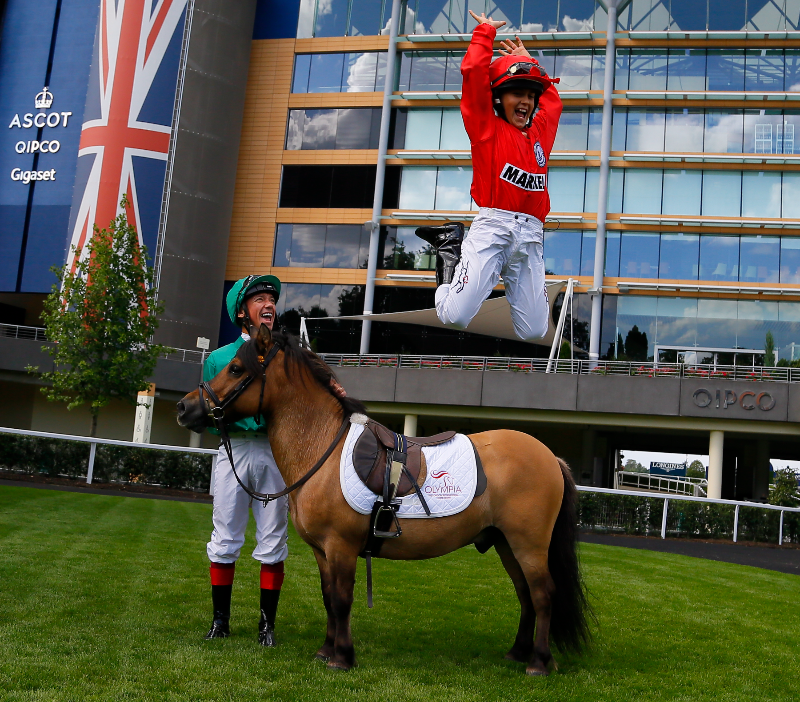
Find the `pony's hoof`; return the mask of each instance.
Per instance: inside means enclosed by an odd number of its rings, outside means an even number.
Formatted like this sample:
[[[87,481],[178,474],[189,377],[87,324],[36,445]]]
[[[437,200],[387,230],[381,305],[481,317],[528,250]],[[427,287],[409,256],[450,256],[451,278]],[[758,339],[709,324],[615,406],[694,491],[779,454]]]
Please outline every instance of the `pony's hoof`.
[[[329,660],[330,656],[321,650],[320,650],[316,652],[315,657],[317,660],[326,661],[326,662]]]
[[[327,667],[329,670],[348,671],[353,667],[351,665],[336,661],[328,660]]]
[[[549,672],[546,668],[539,665],[534,666],[526,668],[526,675],[531,676],[548,676]]]

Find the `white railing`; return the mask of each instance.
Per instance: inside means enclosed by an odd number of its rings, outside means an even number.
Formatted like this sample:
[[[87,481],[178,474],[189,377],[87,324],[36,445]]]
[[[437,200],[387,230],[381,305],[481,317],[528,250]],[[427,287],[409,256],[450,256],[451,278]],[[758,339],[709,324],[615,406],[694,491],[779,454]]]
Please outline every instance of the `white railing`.
[[[322,353],[321,358],[329,365],[335,367],[387,367],[442,370],[498,371],[528,373],[559,373],[603,376],[608,375],[637,376],[651,378],[687,378],[773,382],[800,382],[800,368],[720,365],[708,364],[689,364],[654,362],[598,361],[561,359],[550,362],[545,358],[476,357],[460,356],[374,354],[344,354]]]
[[[14,428],[0,427],[0,433],[14,434],[37,437],[81,442],[90,444],[90,454],[88,459],[86,481],[88,485],[92,483],[97,444],[129,447],[130,448],[140,448],[187,453],[195,453],[213,455],[218,453],[216,449],[208,449],[144,443],[99,438],[19,429]]]
[[[670,494],[691,495],[697,497],[706,497],[707,479],[701,478],[679,477],[681,478],[628,471],[616,471],[614,480],[616,489],[623,487],[633,487],[638,489],[653,490]]]
[[[741,507],[756,508],[779,511],[780,515],[778,542],[779,546],[783,544],[783,535],[784,513],[789,512],[800,513],[800,507],[788,507],[763,503],[717,499],[705,497],[697,497],[688,495],[677,497],[651,492],[643,492],[583,486],[576,486],[578,491],[630,497],[640,497],[665,500],[662,515],[661,538],[665,540],[667,529],[667,519],[670,500],[686,501],[730,505],[735,506],[733,528],[733,543],[737,542],[738,538],[739,511]]]

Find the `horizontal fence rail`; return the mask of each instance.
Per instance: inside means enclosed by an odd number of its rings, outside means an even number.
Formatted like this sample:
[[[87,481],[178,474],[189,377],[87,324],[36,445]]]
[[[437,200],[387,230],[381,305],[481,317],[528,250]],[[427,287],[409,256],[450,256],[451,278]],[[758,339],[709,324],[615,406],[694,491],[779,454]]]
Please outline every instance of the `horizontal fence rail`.
[[[73,435],[0,427],[0,433],[79,442],[90,444],[90,452],[87,467],[86,484],[92,483],[97,446],[102,445],[118,446],[139,449],[151,449],[184,453],[204,454],[216,456],[218,452],[216,449],[209,449],[145,443]]]
[[[528,359],[522,358],[417,355],[342,354],[321,353],[321,358],[331,367],[376,367],[445,370],[494,371],[529,373],[544,373],[548,372],[584,375],[603,375],[716,379],[790,383],[800,382],[800,368],[687,364],[651,362],[599,361],[561,359],[552,362],[549,372],[547,359]]]
[[[706,497],[707,480],[696,478],[680,478],[627,471],[616,471],[615,476],[615,488],[626,487],[632,487],[661,492],[702,497]]]

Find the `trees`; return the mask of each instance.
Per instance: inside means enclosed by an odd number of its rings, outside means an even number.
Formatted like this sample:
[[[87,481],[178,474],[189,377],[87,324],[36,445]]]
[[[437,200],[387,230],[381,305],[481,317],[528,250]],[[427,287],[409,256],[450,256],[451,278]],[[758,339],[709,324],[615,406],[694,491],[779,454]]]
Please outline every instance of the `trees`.
[[[695,459],[687,468],[687,477],[698,478],[706,478],[706,470],[704,464],[699,460]]]
[[[157,315],[163,311],[163,305],[157,303],[153,269],[147,267],[147,250],[140,246],[135,228],[128,221],[126,211],[129,204],[125,195],[120,203],[122,210],[106,231],[94,226],[94,235],[83,251],[75,248],[75,262],[72,268],[53,269],[59,281],[45,301],[42,317],[46,327],[48,339],[55,344],[43,348],[55,359],[55,370],[41,374],[42,379],[52,384],[41,388],[48,400],[67,402],[69,410],[88,403],[91,416],[91,436],[95,436],[99,411],[113,399],[121,399],[135,405],[137,392],[146,389],[157,360],[168,349],[149,343],[158,325]],[[39,368],[29,367],[30,372],[37,372]]]
[[[775,366],[775,350],[774,337],[771,331],[767,331],[765,341],[765,350],[764,365],[767,367],[771,367]]]

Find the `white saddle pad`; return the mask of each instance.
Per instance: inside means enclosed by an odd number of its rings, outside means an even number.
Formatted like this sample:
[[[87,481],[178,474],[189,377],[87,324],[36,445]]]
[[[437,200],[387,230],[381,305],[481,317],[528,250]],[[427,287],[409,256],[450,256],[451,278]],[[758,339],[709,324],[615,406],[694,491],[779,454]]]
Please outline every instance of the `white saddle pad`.
[[[474,449],[468,437],[458,433],[454,438],[443,444],[421,448],[426,460],[427,474],[421,489],[432,517],[451,516],[464,510],[471,502],[475,493],[477,481],[477,467]],[[340,479],[342,491],[349,505],[358,513],[369,514],[378,496],[366,487],[357,474],[353,464],[353,451],[357,440],[365,429],[364,424],[352,423],[342,451],[340,466]],[[424,518],[428,516],[415,492],[400,499],[399,518]]]

